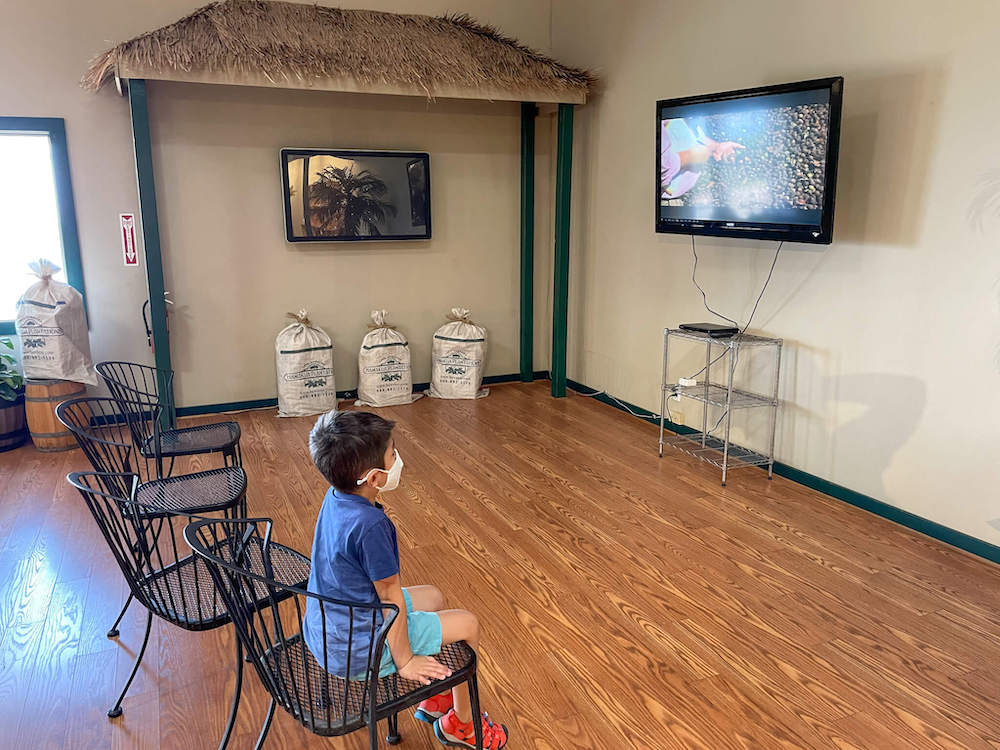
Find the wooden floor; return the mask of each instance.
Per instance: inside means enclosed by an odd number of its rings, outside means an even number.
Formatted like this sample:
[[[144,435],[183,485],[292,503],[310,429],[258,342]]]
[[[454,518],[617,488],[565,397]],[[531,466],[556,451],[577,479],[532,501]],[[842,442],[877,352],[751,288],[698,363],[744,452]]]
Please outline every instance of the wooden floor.
[[[404,584],[435,583],[449,603],[479,612],[486,628],[482,656],[484,707],[512,729],[511,748],[546,750],[573,748],[1000,748],[1000,569],[778,477],[770,483],[759,469],[736,471],[725,489],[712,468],[680,455],[656,458],[654,427],[585,397],[550,400],[546,383],[495,387],[489,398],[474,402],[421,401],[385,411],[398,421],[396,438],[405,466],[401,488],[386,499],[398,528]],[[121,577],[81,502],[62,479],[68,471],[85,468],[82,453],[42,454],[26,448],[0,455],[0,746],[7,748],[212,748],[221,734],[232,681],[231,632],[190,634],[155,620],[150,649],[117,721],[106,717],[141,639],[144,612],[133,606],[116,641],[104,635],[125,596]],[[251,512],[276,519],[276,539],[308,553],[324,482],[308,460],[307,435],[313,419],[276,419],[273,410],[240,415]],[[364,748],[364,735],[328,740],[312,737],[279,709],[267,748]],[[265,693],[249,674],[234,749],[250,748],[266,706]],[[405,749],[439,747],[426,726],[401,718]]]

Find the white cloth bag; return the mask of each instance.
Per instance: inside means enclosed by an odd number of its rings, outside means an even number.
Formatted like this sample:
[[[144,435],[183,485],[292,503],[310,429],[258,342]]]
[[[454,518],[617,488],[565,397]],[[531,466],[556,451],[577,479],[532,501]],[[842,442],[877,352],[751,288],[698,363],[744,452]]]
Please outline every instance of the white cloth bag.
[[[409,345],[404,335],[386,322],[387,310],[376,310],[371,313],[373,323],[369,324],[370,332],[364,337],[359,353],[359,380],[357,405],[381,407],[394,405],[409,404],[421,396],[412,392],[412,375]]]
[[[21,337],[22,361],[25,377],[33,379],[57,379],[96,385],[97,381],[91,356],[86,316],[81,294],[70,285],[51,279],[61,268],[47,260],[41,259],[28,265],[39,280],[27,289],[17,302],[15,326],[17,334]]]
[[[487,330],[471,321],[469,309],[453,308],[447,317],[449,322],[440,327],[433,336],[432,349],[432,376],[428,396],[446,399],[473,399],[485,397],[490,390],[481,388],[487,350]]]
[[[296,313],[287,313],[296,321],[280,331],[275,340],[276,361],[278,385],[278,417],[307,416],[325,413],[336,408],[337,404],[333,359],[333,347],[330,337],[321,329],[312,325],[307,316],[307,311],[303,309]]]

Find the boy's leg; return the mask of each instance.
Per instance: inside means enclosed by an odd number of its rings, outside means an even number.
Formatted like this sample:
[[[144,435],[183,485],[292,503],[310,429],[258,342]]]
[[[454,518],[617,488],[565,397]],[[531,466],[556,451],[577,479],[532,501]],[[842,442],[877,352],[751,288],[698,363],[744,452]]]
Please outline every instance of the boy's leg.
[[[415,611],[437,612],[443,609],[443,595],[439,589],[432,585],[405,586],[405,591],[409,594],[413,607]]]
[[[479,621],[475,614],[464,610],[446,610],[438,612],[442,627],[442,645],[464,640],[473,650],[478,650],[481,634]],[[452,689],[455,713],[462,722],[468,722],[472,720],[471,702],[467,682]]]

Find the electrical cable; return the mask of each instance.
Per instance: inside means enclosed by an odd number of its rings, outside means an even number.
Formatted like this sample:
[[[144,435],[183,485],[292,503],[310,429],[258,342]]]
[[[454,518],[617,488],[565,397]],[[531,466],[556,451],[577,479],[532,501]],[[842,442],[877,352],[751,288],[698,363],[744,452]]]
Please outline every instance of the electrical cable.
[[[746,324],[741,331],[741,334],[746,332],[752,321],[761,300],[770,282],[780,253],[783,245],[783,240],[778,244],[769,272],[756,301]]]
[[[753,319],[766,290],[772,278],[775,267],[783,245],[783,240],[778,244],[767,276],[746,323],[741,329],[737,322],[717,312],[710,307],[707,300],[707,294],[697,281],[696,276],[698,257],[696,249],[695,236],[691,234],[693,261],[692,280],[697,288],[702,294],[704,306],[710,313],[731,323],[739,329],[740,335],[746,333]],[[625,403],[603,390],[599,390],[592,393],[579,393],[586,397],[596,397],[602,394],[617,404],[624,410],[635,417],[644,418],[649,418],[636,413]],[[717,356],[687,379],[694,380],[726,355],[729,351],[728,346]],[[724,409],[714,426],[704,434],[709,435],[717,430],[728,413],[728,409]],[[664,400],[666,416],[669,421],[673,423],[669,405],[671,394]],[[734,371],[738,362],[740,349],[736,350],[733,366]],[[653,418],[659,419],[662,415],[650,413]]]
[[[576,391],[580,396],[595,398],[602,395],[618,404],[623,410],[636,417],[643,419],[647,419],[652,418],[659,419],[661,415],[652,412],[648,415],[639,414],[633,411],[628,404],[609,394],[603,390],[597,390],[591,393],[584,393]]]
[[[703,303],[707,311],[714,315],[727,321],[739,328],[739,324],[734,320],[713,310],[708,304],[706,292],[697,281],[696,274],[698,262],[698,258],[695,241],[695,237],[692,233],[691,238],[691,244],[694,261],[692,273],[692,280],[698,290],[700,291],[703,298]]]
[[[778,245],[767,276],[755,303],[747,322],[740,331],[740,335],[746,333],[752,321],[761,300],[771,280],[775,266],[783,245],[783,239]],[[714,431],[718,429],[728,412],[728,408],[726,408],[714,426],[706,434],[711,436]],[[734,361],[732,366],[733,372],[738,364],[740,351],[737,347],[734,357]],[[727,349],[718,357],[713,362],[721,358],[729,350]],[[704,371],[710,365],[706,365],[699,373]]]

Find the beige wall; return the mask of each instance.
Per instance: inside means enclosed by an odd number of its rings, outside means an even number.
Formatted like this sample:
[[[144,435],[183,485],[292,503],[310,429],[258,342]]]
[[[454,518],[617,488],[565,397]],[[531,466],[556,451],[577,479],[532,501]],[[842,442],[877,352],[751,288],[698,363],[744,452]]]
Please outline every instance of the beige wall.
[[[518,371],[519,107],[515,104],[330,94],[150,82],[149,96],[166,286],[177,303],[171,310],[172,351],[179,405],[196,405],[275,396],[273,341],[288,311],[305,306],[334,339],[338,388],[356,386],[356,354],[372,308],[385,306],[412,342],[415,380],[428,380],[430,336],[453,305],[467,306],[491,334],[488,375]],[[0,100],[5,115],[65,117],[91,322],[94,359],[118,358],[150,361],[138,310],[146,296],[144,269],[124,269],[117,232],[118,212],[138,211],[127,101],[109,89],[92,95],[76,85],[90,57],[115,42],[173,21],[199,5],[188,0],[64,2],[53,0],[26,3],[3,0],[0,29]],[[429,242],[289,245],[283,240],[278,148],[286,146],[401,148],[430,151],[434,237]],[[458,4],[424,0],[408,2],[364,2],[371,9],[423,13],[467,12],[541,50],[549,49],[549,3],[467,0]],[[549,229],[547,132],[544,120],[539,127],[538,276],[544,281],[550,267],[543,236]],[[539,324],[544,327],[545,283],[539,283]],[[547,367],[547,345],[542,338],[535,366]]]
[[[568,63],[595,66],[604,79],[604,93],[578,112],[571,272],[570,377],[657,412],[663,326],[709,318],[691,281],[692,261],[689,238],[653,233],[654,109],[658,99],[841,74],[846,78],[835,243],[828,247],[786,244],[752,329],[786,339],[777,452],[780,461],[996,544],[1000,536],[987,522],[1000,516],[996,452],[1000,439],[1000,255],[998,245],[1000,185],[1000,105],[995,82],[1000,4],[980,1],[845,0],[835,3],[794,0],[682,3],[554,0],[553,54]],[[714,307],[745,323],[773,256],[775,242],[702,239],[699,277]],[[681,361],[679,370],[697,371],[694,354]],[[693,405],[683,404],[687,422],[696,422]]]

